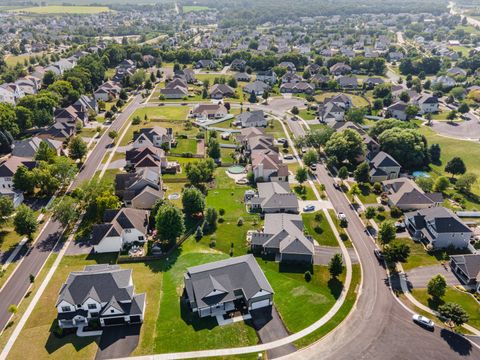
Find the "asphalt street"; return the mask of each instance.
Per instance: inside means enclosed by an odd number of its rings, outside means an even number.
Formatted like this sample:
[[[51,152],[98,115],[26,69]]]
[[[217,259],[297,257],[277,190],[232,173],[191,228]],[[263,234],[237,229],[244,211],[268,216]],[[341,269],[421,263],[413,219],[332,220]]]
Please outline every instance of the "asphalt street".
[[[62,245],[55,246],[63,230],[61,224],[55,221],[49,221],[46,225],[34,244],[23,257],[14,272],[4,286],[0,291],[0,329],[4,329],[12,315],[7,311],[11,304],[19,305],[30,287],[30,274],[37,276],[52,251],[58,251]],[[112,140],[108,136],[106,131],[98,142],[85,162],[83,167],[72,184],[71,189],[74,189],[84,181],[92,178],[101,162],[107,148],[112,145]],[[120,114],[111,125],[110,130],[114,130],[118,132],[123,126],[133,112],[140,106],[141,96],[137,96],[127,108]]]
[[[370,237],[366,234],[364,226],[351,207],[343,193],[333,187],[333,180],[321,164],[317,169],[317,175],[321,183],[325,184],[328,196],[337,211],[341,211],[345,213],[349,221],[348,232],[357,250],[363,269],[363,282],[357,304],[348,319],[322,340],[307,348],[285,357],[289,359],[383,359],[425,359],[448,360],[460,358],[480,359],[480,351],[463,338],[446,330],[436,328],[434,332],[430,332],[411,322],[411,314],[395,300],[389,288],[385,269],[380,265],[373,253],[374,244]]]

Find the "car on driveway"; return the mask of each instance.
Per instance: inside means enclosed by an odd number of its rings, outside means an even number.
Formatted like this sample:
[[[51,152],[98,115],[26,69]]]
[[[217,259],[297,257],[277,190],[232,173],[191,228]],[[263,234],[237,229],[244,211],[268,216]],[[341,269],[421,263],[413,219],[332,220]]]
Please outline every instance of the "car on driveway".
[[[315,206],[313,205],[305,205],[307,206],[303,207],[303,211],[306,212],[310,212],[315,210]]]
[[[434,322],[430,319],[418,314],[414,314],[412,317],[413,322],[417,323],[417,324],[430,330],[433,330],[434,328]]]

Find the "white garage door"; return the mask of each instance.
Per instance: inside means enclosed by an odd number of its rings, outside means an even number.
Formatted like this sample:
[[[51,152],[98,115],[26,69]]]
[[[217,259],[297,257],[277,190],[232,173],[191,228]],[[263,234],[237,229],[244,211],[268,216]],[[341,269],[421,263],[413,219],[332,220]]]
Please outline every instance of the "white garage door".
[[[268,306],[270,305],[270,303],[269,299],[265,299],[267,300],[257,301],[259,302],[253,302],[251,306],[252,310]]]

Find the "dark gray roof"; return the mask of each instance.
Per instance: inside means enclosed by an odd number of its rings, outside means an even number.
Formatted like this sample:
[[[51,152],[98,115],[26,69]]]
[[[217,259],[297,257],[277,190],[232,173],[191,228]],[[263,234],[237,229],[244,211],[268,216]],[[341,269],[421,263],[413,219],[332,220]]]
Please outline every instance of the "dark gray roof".
[[[258,198],[261,199],[261,205],[262,209],[276,209],[291,208],[298,209],[299,205],[297,197],[292,192],[287,182],[268,182],[264,183],[257,183],[258,193]]]
[[[99,302],[109,302],[114,297],[119,301],[126,301],[131,300],[134,290],[131,280],[132,269],[122,269],[117,265],[111,265],[103,264],[84,267],[84,271],[74,272],[70,273],[65,284],[61,288],[57,301],[57,306],[61,301],[65,301],[73,305],[81,304],[90,297]]]
[[[467,254],[465,255],[450,255],[450,259],[455,262],[456,266],[460,268],[465,275],[470,279],[479,279],[480,269],[480,254]]]
[[[371,160],[371,164],[376,168],[387,167],[400,167],[400,165],[393,157],[386,153],[382,151],[381,151]]]
[[[263,232],[253,232],[251,241],[253,245],[260,245],[269,248],[278,249],[279,253],[284,253],[314,255],[314,248],[313,241],[305,236],[303,231],[304,227],[301,216],[296,214],[265,214],[265,224]]]
[[[431,226],[437,233],[471,233],[472,231],[461,220],[458,216],[448,209],[441,207],[434,207],[406,213],[405,217],[412,220],[417,230],[428,228],[427,224]]]
[[[185,285],[188,297],[191,301],[195,301],[200,308],[223,302],[230,301],[235,299],[235,291],[242,290],[246,300],[248,300],[262,290],[267,292],[273,294],[273,290],[253,255],[250,254],[188,268],[185,277]]]
[[[249,127],[259,122],[264,122],[266,123],[263,110],[257,110],[249,112],[244,112],[238,115],[237,116],[237,120],[241,122],[243,128],[244,127]]]

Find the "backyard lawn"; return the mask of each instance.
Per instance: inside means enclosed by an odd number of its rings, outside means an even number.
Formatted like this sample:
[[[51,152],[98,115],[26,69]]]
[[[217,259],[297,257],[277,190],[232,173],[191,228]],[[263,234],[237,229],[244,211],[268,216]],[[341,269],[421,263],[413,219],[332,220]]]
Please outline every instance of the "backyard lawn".
[[[172,152],[179,154],[189,153],[194,154],[198,153],[197,152],[197,143],[196,139],[177,139],[177,146],[171,150],[173,151]]]
[[[319,245],[337,247],[339,246],[338,242],[322,210],[314,213],[306,213],[302,214],[302,217],[307,233],[313,237],[317,241]]]

